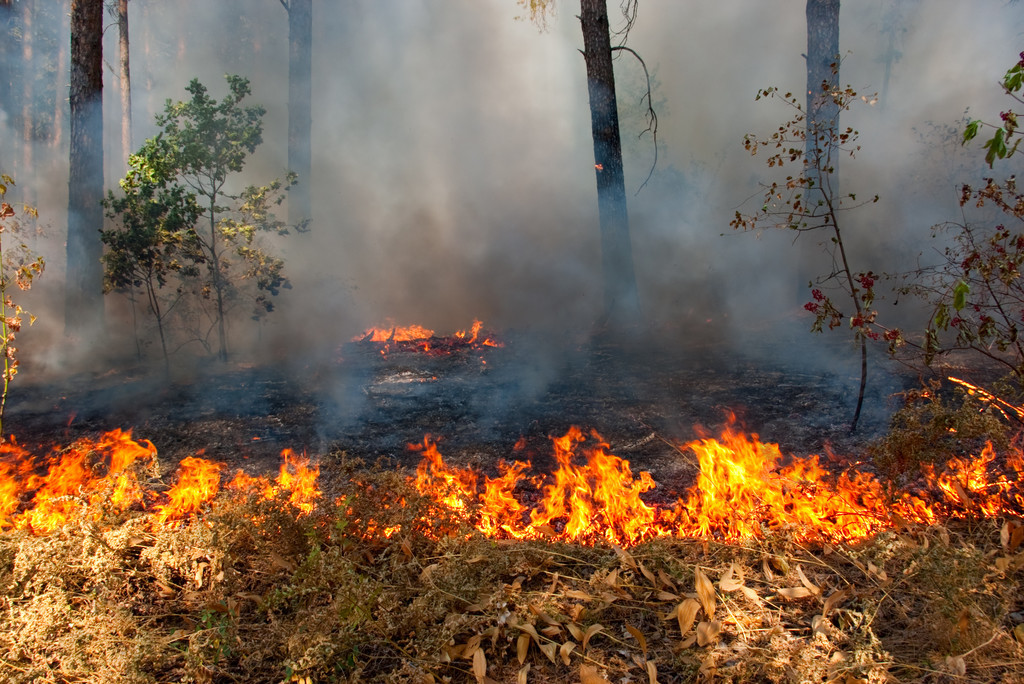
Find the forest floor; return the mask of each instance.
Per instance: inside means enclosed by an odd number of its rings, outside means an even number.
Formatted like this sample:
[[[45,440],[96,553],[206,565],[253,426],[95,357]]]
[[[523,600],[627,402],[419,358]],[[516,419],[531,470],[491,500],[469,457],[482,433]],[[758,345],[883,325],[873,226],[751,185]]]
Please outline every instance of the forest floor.
[[[655,538],[625,547],[603,541],[491,539],[474,530],[468,512],[446,509],[411,484],[426,434],[438,438],[446,463],[495,476],[499,462],[527,452],[537,474],[555,469],[550,444],[574,425],[599,432],[611,452],[654,477],[651,500],[670,501],[692,488],[700,466],[685,445],[732,422],[797,456],[832,451],[840,464],[871,470],[864,448],[887,432],[889,416],[921,381],[917,375],[874,365],[859,432],[848,433],[858,379],[854,363],[803,363],[816,352],[790,340],[737,350],[707,339],[698,344],[562,345],[511,335],[501,347],[467,348],[444,354],[383,350],[373,343],[342,344],[333,358],[313,364],[229,365],[169,382],[160,374],[124,370],[16,387],[6,423],[27,451],[40,454],[121,427],[154,444],[159,458],[139,479],[158,494],[171,488],[180,462],[196,454],[224,464],[224,481],[236,470],[272,478],[285,448],[307,453],[318,468],[320,496],[314,508],[278,489],[273,495],[241,497],[225,489],[188,520],[153,523],[154,502],[120,511],[86,491],[71,496],[81,515],[46,535],[17,526],[0,534],[1,677],[11,682],[452,681],[544,682],[821,681],[1020,681],[1024,676],[1024,532],[1019,515],[973,515],[929,525],[906,524],[852,543],[781,529],[736,542],[720,538]]]

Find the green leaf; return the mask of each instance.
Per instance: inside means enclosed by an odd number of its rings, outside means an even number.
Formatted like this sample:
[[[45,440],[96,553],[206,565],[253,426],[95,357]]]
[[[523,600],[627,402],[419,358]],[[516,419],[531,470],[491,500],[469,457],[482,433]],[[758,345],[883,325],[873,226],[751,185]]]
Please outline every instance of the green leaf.
[[[981,120],[970,120],[965,128],[963,138],[963,143],[966,143],[976,137],[982,122]]]
[[[955,310],[959,312],[966,306],[966,298],[970,291],[970,288],[968,284],[961,279],[955,286],[953,292],[953,305]]]
[[[984,147],[988,150],[985,157],[986,161],[991,168],[996,158],[1004,159],[1007,153],[1005,141],[1005,132],[1003,128],[998,128],[992,138],[985,143]]]

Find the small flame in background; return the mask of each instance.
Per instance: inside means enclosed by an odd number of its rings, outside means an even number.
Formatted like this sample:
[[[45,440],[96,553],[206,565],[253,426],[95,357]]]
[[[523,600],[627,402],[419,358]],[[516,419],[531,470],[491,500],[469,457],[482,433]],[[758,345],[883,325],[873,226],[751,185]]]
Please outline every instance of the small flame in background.
[[[468,348],[487,347],[504,347],[503,343],[486,334],[482,335],[483,329],[483,322],[476,319],[468,330],[460,330],[449,336],[437,336],[434,331],[418,325],[401,327],[391,324],[380,327],[372,327],[352,338],[352,342],[380,344],[380,353],[385,356],[391,351],[411,351],[443,355]]]
[[[925,469],[925,489],[914,494],[894,490],[866,473],[850,470],[835,475],[814,457],[784,459],[778,446],[728,428],[717,438],[705,437],[684,445],[699,462],[700,472],[691,489],[673,502],[660,503],[654,479],[647,471],[634,474],[628,461],[612,454],[608,443],[598,434],[573,427],[563,436],[550,438],[557,468],[550,475],[530,474],[530,461],[501,462],[495,477],[445,463],[435,440],[428,436],[412,448],[423,456],[412,483],[423,496],[452,510],[487,537],[630,545],[663,536],[741,540],[783,533],[802,541],[850,541],[869,537],[885,530],[967,516],[1021,515],[1024,511],[1024,456],[1018,449],[999,459],[990,445],[974,458],[951,458],[943,468]],[[238,472],[222,487],[224,465],[196,455],[181,460],[172,487],[160,493],[144,487],[137,473],[156,466],[156,450],[151,442],[133,440],[129,431],[114,430],[95,440],[83,440],[40,460],[13,442],[0,446],[0,530],[13,528],[44,535],[81,518],[83,510],[122,512],[143,509],[154,527],[201,514],[222,491],[230,497],[286,498],[302,516],[313,513],[321,497],[317,484],[319,469],[305,457],[285,449],[276,479]],[[370,521],[371,534],[392,537],[401,528],[377,526]],[[430,520],[416,527],[430,530]]]

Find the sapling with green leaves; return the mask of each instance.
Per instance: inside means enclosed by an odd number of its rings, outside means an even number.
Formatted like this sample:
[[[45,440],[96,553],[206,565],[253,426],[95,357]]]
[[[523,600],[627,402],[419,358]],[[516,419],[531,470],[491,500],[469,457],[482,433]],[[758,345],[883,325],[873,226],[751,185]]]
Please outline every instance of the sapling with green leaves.
[[[960,205],[964,211],[962,220],[947,222],[934,227],[933,231],[947,242],[937,263],[905,275],[902,291],[920,297],[930,311],[923,342],[909,350],[927,364],[954,351],[968,352],[1005,368],[1018,392],[1024,390],[1024,276],[1024,193],[1018,188],[1015,175],[1001,182],[986,177],[981,188],[966,184],[960,187]],[[1016,153],[1021,139],[1016,115],[1011,109],[1000,113],[1000,124],[991,124],[978,119],[969,120],[963,130],[963,143],[968,144],[983,131],[991,130],[992,134],[984,143],[985,161],[991,169],[997,160],[1007,160]],[[1022,51],[1019,61],[1006,72],[1001,83],[1003,90],[1014,102],[1024,104],[1024,55]]]
[[[3,360],[2,385],[0,392],[0,442],[5,441],[4,422],[5,410],[11,382],[18,372],[19,362],[14,344],[16,335],[20,332],[24,316],[28,316],[29,325],[35,322],[35,318],[12,299],[10,295],[12,282],[22,291],[30,289],[34,278],[42,274],[45,264],[43,258],[31,250],[29,246],[18,239],[22,226],[15,208],[6,201],[0,201],[0,354]],[[9,187],[14,185],[14,179],[3,173],[0,177],[0,200],[5,198]],[[22,213],[34,219],[38,218],[36,209],[25,206]],[[13,247],[5,246],[5,236],[8,243],[13,241],[17,244]]]
[[[808,126],[806,113],[795,95],[770,87],[758,91],[756,100],[767,98],[780,100],[793,110],[792,117],[766,138],[747,133],[744,139],[744,147],[753,155],[765,148],[769,153],[766,165],[773,170],[794,167],[797,171],[763,186],[765,190],[761,206],[751,214],[737,211],[730,225],[736,229],[753,231],[771,227],[791,231],[798,236],[807,233],[825,233],[829,239],[822,244],[831,262],[831,270],[809,283],[811,300],[803,307],[816,316],[811,329],[816,332],[848,325],[859,347],[861,374],[856,406],[849,430],[855,431],[861,414],[867,379],[867,341],[892,333],[878,331],[875,326],[877,313],[874,309],[876,275],[872,271],[858,272],[851,264],[843,232],[844,216],[848,211],[879,201],[877,196],[867,200],[858,200],[854,193],[839,194],[835,169],[841,157],[854,157],[859,148],[857,131],[851,128],[840,129],[830,121]],[[851,88],[831,88],[826,81],[823,85],[822,96],[831,99],[839,112],[848,111],[854,102],[874,103],[874,98],[861,97]],[[807,145],[810,135],[815,144]]]
[[[216,330],[218,357],[228,359],[228,314],[244,295],[254,303],[253,316],[257,318],[273,310],[271,298],[289,284],[283,272],[283,261],[266,250],[257,238],[260,232],[288,233],[291,227],[276,219],[271,209],[283,202],[285,192],[298,180],[293,173],[264,185],[248,185],[238,191],[237,179],[249,157],[261,143],[264,108],[242,104],[252,92],[247,78],[227,75],[228,94],[219,101],[212,98],[204,85],[194,78],[186,89],[192,98],[177,102],[167,101],[163,113],[155,117],[160,133],[147,141],[132,158],[132,168],[126,178],[124,213],[134,211],[132,193],[150,192],[155,205],[144,210],[155,223],[138,234],[139,242],[107,242],[112,251],[125,253],[107,262],[124,264],[127,268],[149,264],[173,270],[179,278],[179,292],[192,300],[188,303],[207,323],[194,326],[193,336],[209,349],[209,336]],[[167,230],[166,222],[173,219],[182,223]],[[160,277],[150,281],[163,288]]]
[[[118,291],[131,293],[141,289],[148,309],[155,320],[166,371],[169,367],[167,319],[181,299],[181,288],[174,288],[168,296],[165,289],[170,277],[198,277],[197,263],[203,259],[193,228],[201,212],[194,195],[183,186],[174,183],[176,175],[166,162],[168,158],[166,142],[158,135],[138,154],[130,155],[128,173],[120,182],[121,194],[110,192],[104,204],[116,227],[101,231],[101,238],[106,248],[103,258],[105,292]]]

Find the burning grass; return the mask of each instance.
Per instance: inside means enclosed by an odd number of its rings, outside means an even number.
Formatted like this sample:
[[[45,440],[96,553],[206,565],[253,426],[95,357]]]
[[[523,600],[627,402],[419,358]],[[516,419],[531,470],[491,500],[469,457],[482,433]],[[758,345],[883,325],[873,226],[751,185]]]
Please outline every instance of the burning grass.
[[[935,509],[933,519],[871,513],[872,529],[853,536],[835,511],[780,522],[764,516],[773,495],[783,510],[820,496],[845,509],[870,499],[839,494],[840,477],[808,471],[810,461],[782,462],[770,446],[738,433],[689,445],[703,470],[695,488],[675,502],[653,503],[653,479],[633,473],[599,438],[575,430],[552,440],[559,469],[547,479],[529,475],[526,462],[506,464],[495,478],[445,464],[434,441],[425,439],[419,478],[327,457],[338,478],[329,498],[316,488],[317,468],[289,451],[276,478],[226,474],[217,464],[184,461],[169,486],[158,486],[155,449],[120,432],[52,454],[46,469],[12,446],[3,461],[7,492],[0,543],[1,678],[14,682],[528,681],[835,681],[1020,681],[1024,674],[1024,535],[1014,454],[952,462],[913,497]],[[688,526],[711,506],[702,488],[732,498],[733,515],[706,516],[705,528]],[[743,446],[761,459],[751,467],[724,466],[723,448]],[[50,486],[65,461],[79,464],[77,488]],[[876,482],[865,490],[888,507],[909,500]],[[66,513],[64,519],[33,515],[37,506]],[[136,455],[128,466],[117,456],[119,443]],[[735,478],[760,480],[748,491]],[[131,503],[112,495],[132,491]]]

